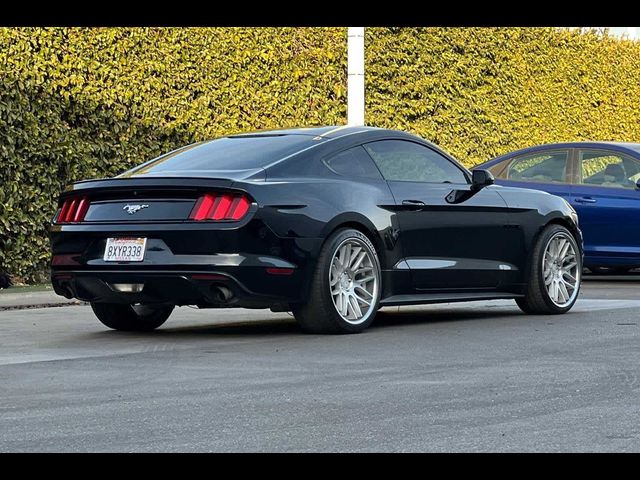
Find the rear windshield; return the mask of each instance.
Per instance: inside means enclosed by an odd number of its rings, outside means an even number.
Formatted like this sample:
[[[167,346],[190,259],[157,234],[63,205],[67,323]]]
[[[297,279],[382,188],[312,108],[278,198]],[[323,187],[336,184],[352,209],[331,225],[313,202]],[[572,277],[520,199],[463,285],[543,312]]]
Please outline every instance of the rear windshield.
[[[262,135],[260,136],[226,137],[210,141],[193,144],[185,147],[126,172],[123,176],[154,174],[162,174],[191,172],[195,173],[200,172],[227,170],[244,170],[264,167],[274,162],[314,144],[313,137],[304,135]]]

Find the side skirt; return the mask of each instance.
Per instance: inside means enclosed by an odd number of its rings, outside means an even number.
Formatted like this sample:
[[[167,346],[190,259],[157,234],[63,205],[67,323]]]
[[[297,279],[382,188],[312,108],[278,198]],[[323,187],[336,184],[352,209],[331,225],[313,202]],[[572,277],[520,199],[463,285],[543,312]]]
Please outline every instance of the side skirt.
[[[492,292],[478,292],[476,293],[466,292],[456,293],[439,294],[435,293],[421,294],[395,295],[381,299],[380,306],[395,306],[408,305],[427,304],[470,301],[504,299],[513,299],[523,297],[523,294]]]

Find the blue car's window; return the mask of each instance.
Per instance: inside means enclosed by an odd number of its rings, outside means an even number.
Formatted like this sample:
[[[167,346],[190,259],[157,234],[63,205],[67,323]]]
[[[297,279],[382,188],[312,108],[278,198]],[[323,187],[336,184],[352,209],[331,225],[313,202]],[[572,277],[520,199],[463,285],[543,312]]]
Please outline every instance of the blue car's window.
[[[634,159],[625,155],[610,151],[585,149],[579,151],[580,174],[580,183],[586,185],[631,189],[636,188],[636,183],[640,177],[640,163]]]
[[[362,177],[382,180],[381,174],[371,158],[363,148],[362,146],[358,146],[339,153],[327,160],[326,163],[335,173],[349,177]]]
[[[565,183],[568,155],[568,150],[557,150],[559,151],[542,152],[538,152],[521,156],[511,160],[507,160],[508,168],[503,170],[498,174],[497,178],[527,182],[552,183]]]
[[[365,144],[364,148],[370,154],[386,180],[397,181],[406,181],[432,183],[449,183],[464,184],[468,183],[464,171],[445,157],[430,148],[414,142],[399,140],[383,140]]]
[[[154,174],[162,174],[216,171],[256,169],[266,166],[289,155],[297,152],[316,143],[311,136],[301,135],[261,135],[252,136],[225,137],[206,142],[198,143],[179,149],[167,155],[160,157],[127,172],[122,176]]]

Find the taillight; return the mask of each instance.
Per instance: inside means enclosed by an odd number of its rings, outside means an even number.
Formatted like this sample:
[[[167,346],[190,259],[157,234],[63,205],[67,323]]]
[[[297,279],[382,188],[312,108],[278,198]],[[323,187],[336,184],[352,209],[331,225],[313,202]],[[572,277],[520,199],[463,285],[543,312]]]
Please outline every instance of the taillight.
[[[69,198],[64,201],[56,222],[57,223],[75,223],[83,221],[90,204],[89,198],[84,196],[82,197],[73,197]]]
[[[207,220],[232,220],[236,221],[242,219],[248,212],[251,202],[245,195],[239,194],[230,194],[226,193],[222,194],[207,193],[199,198],[193,208],[189,217],[192,220],[200,221]]]

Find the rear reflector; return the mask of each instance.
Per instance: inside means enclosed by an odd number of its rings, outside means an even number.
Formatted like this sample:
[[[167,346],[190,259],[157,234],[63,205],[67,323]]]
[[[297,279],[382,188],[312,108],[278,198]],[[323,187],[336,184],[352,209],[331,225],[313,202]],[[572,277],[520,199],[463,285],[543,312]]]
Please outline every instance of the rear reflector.
[[[72,280],[73,278],[73,276],[68,274],[62,274],[54,273],[54,275],[55,279],[60,280]]]
[[[65,200],[62,206],[59,214],[55,223],[61,224],[70,223],[78,223],[83,221],[90,204],[89,198],[84,196],[82,197],[72,197]]]
[[[294,273],[295,269],[293,268],[279,268],[271,267],[266,269],[266,273],[273,275],[290,275]]]
[[[227,277],[223,275],[215,274],[194,274],[190,277],[194,280],[227,280]]]
[[[75,259],[81,255],[76,253],[74,254],[66,254],[54,255],[52,258],[52,266],[67,266],[80,265],[80,263]]]
[[[232,220],[236,221],[242,219],[248,212],[251,202],[246,196],[230,194],[226,193],[222,194],[207,193],[199,198],[193,208],[189,218],[196,221],[211,220],[217,221],[224,220]]]

